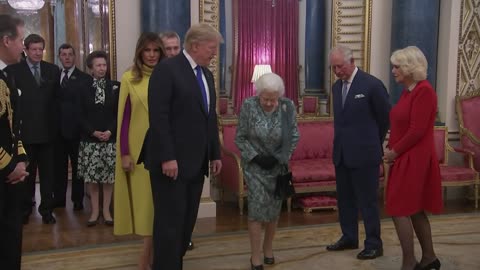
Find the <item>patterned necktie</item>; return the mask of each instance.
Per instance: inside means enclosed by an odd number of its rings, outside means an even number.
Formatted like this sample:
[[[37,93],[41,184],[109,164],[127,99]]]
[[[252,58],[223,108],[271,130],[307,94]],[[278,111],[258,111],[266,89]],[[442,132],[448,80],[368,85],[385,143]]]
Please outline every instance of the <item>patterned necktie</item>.
[[[33,66],[34,72],[33,74],[36,81],[39,86],[41,83],[41,78],[39,70],[38,64],[34,64]]]
[[[65,69],[63,72],[64,72],[64,74],[63,78],[61,82],[61,86],[62,88],[66,88],[69,80],[68,73],[69,71]]]
[[[347,85],[348,87],[348,81],[344,80],[343,82],[342,91],[342,108],[343,108],[348,92]]]
[[[207,113],[208,113],[208,104],[206,91],[204,83],[202,77],[202,71],[201,66],[197,65],[195,68],[195,69],[197,72],[196,76],[197,80],[197,82],[199,85],[201,89],[203,100],[204,106]]]

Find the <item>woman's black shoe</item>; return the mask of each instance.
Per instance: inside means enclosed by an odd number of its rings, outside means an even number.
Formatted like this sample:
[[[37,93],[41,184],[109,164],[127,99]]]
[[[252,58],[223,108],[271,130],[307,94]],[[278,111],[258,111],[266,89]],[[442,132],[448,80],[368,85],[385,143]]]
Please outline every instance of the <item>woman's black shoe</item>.
[[[264,270],[264,269],[263,265],[253,265],[251,258],[250,260],[251,266],[251,270]]]
[[[270,257],[264,257],[264,264],[271,265],[275,264],[275,260],[274,257],[268,258]]]
[[[429,270],[433,269],[438,270],[440,269],[441,265],[440,261],[438,259],[438,258],[436,259],[432,262],[425,266],[420,269],[425,270]]]

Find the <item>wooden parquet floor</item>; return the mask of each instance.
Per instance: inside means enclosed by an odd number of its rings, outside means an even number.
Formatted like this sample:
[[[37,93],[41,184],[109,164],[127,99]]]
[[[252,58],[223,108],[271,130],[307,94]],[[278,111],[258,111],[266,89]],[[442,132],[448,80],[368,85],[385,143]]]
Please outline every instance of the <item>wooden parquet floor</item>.
[[[401,260],[401,253],[395,230],[391,221],[387,219],[382,221],[382,236],[384,243],[384,256],[375,260],[361,261],[356,259],[355,255],[360,250],[353,250],[341,252],[326,252],[325,246],[334,241],[341,231],[336,223],[285,228],[279,229],[274,242],[274,249],[276,264],[267,268],[274,270],[299,269],[338,269],[342,270],[359,269],[376,269],[383,270],[400,268]],[[23,259],[23,270],[40,270],[44,269],[57,270],[81,269],[85,270],[102,269],[117,269],[132,270],[137,268],[136,264],[140,249],[140,242],[124,242],[98,246],[84,247],[26,254]],[[480,270],[480,258],[477,253],[480,247],[480,213],[473,213],[468,215],[459,214],[436,216],[431,218],[432,230],[436,252],[442,263],[442,269],[453,270]],[[184,270],[213,270],[228,269],[237,270],[249,268],[249,261],[250,251],[248,235],[246,232],[222,233],[196,237],[197,248],[187,253],[184,262]],[[419,258],[419,246],[417,242],[416,249]]]

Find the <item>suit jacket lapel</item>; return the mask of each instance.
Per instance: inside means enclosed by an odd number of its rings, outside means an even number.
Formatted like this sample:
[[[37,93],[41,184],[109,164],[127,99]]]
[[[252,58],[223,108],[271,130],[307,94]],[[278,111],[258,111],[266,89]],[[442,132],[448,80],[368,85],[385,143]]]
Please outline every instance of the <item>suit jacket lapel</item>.
[[[190,63],[183,53],[181,53],[182,56],[184,60],[185,64],[183,65],[185,69],[183,74],[191,74],[191,76],[186,76],[190,80],[189,84],[192,85],[192,89],[193,93],[197,100],[199,105],[201,108],[203,113],[207,116],[207,111],[206,113],[205,108],[201,91],[202,91],[197,81],[195,72],[193,70],[190,64]],[[203,69],[202,67],[202,71],[203,73]]]

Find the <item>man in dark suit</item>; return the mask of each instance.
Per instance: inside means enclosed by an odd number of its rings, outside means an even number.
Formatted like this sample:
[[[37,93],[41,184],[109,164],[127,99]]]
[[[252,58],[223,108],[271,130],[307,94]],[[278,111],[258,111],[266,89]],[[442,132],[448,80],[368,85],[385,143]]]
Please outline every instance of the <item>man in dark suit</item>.
[[[209,175],[209,161],[212,174],[219,174],[221,167],[216,109],[216,97],[213,74],[206,68],[217,52],[219,43],[223,40],[217,30],[206,24],[198,24],[191,27],[186,35],[183,53],[160,62],[154,69],[149,83],[148,98],[150,128],[148,133],[145,152],[145,166],[150,172],[154,206],[154,229],[153,233],[154,247],[154,258],[153,269],[158,270],[162,269],[175,270],[182,269],[183,261],[197,216],[205,176]]]
[[[26,155],[20,137],[20,119],[17,113],[19,102],[19,92],[15,86],[14,77],[15,73],[11,72],[7,73],[4,69],[8,65],[16,63],[20,60],[23,48],[24,28],[24,23],[22,20],[6,15],[1,14],[0,19],[0,132],[0,240],[0,260],[2,269],[19,270],[21,266],[22,232],[22,198],[24,191],[24,186],[23,182],[28,173],[26,170]]]
[[[332,88],[334,116],[334,139],[333,160],[336,172],[336,182],[340,224],[343,236],[334,244],[327,246],[327,250],[332,251],[358,248],[358,212],[360,211],[364,222],[366,237],[363,250],[357,255],[357,259],[373,259],[383,255],[383,247],[380,235],[380,223],[378,203],[379,166],[382,161],[382,145],[389,126],[389,115],[390,105],[386,89],[381,81],[357,68],[355,64],[352,51],[344,46],[338,46],[330,52],[330,64],[334,73],[339,79],[335,83]]]
[[[80,137],[80,133],[77,106],[75,105],[80,92],[91,87],[88,85],[92,77],[75,67],[75,49],[69,44],[63,44],[58,48],[59,57],[61,64],[61,71],[59,79],[60,85],[59,97],[60,121],[60,138],[56,145],[56,160],[54,192],[54,207],[65,207],[68,176],[69,158],[71,166],[71,199],[73,203],[73,209],[76,211],[83,209],[84,188],[84,180],[77,177],[78,158],[78,153]]]
[[[58,139],[58,121],[55,121],[58,116],[57,98],[59,87],[59,70],[57,66],[42,60],[45,43],[44,39],[40,36],[36,34],[31,34],[24,41],[25,51],[27,55],[26,60],[9,67],[14,73],[16,77],[17,86],[22,92],[22,108],[19,112],[22,121],[21,132],[25,148],[29,156],[30,163],[28,167],[29,175],[26,180],[27,188],[27,193],[24,199],[24,223],[28,223],[28,218],[32,211],[32,197],[34,197],[34,191],[37,167],[40,175],[40,186],[41,202],[38,209],[44,224],[53,224],[57,222],[52,213],[53,209],[53,185],[55,176],[54,171],[54,148],[55,140]]]

